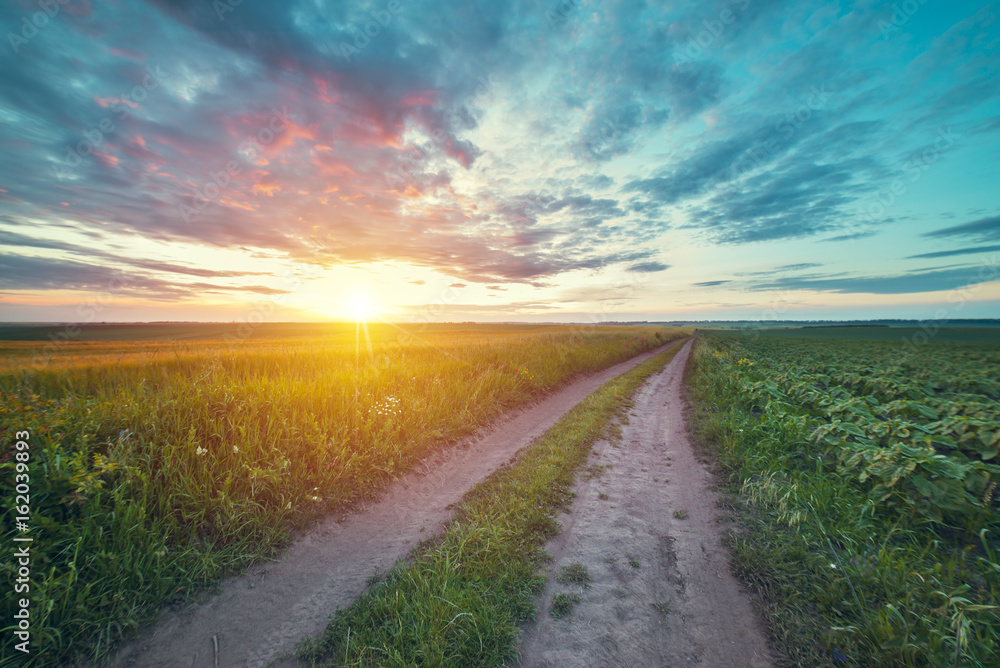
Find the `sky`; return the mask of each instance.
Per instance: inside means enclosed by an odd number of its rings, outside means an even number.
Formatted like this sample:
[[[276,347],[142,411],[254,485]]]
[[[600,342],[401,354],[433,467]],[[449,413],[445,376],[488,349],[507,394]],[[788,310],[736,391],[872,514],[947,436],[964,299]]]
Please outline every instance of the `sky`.
[[[1000,318],[1000,8],[996,3],[926,0],[875,2],[496,0],[175,0],[11,0],[0,9],[0,321],[73,322],[187,320],[252,322],[377,317],[395,321],[576,321],[735,319]]]

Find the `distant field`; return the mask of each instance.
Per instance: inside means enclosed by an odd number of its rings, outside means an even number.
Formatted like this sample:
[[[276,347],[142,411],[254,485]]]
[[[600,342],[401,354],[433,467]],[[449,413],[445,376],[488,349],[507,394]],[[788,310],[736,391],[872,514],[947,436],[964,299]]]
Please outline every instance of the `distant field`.
[[[273,323],[241,327],[235,324],[190,323],[186,324],[168,324],[82,325],[76,330],[53,326],[37,327],[12,325],[0,326],[0,372],[26,368],[97,363],[149,362],[195,355],[252,351],[255,355],[265,351],[314,350],[318,343],[329,346],[367,347],[367,341],[401,344],[449,345],[464,340],[508,338],[544,331],[548,336],[560,336],[593,328],[570,325],[419,324],[370,323],[360,328],[350,323]],[[600,330],[637,332],[639,328],[601,327]]]
[[[685,335],[689,330],[663,327],[451,325],[411,326],[261,325],[253,339],[228,338],[222,328],[206,325],[88,326],[75,341],[10,341],[0,345],[0,485],[15,485],[15,432],[30,431],[32,555],[33,637],[39,639],[33,665],[61,665],[80,655],[101,657],[167,601],[184,599],[202,586],[274,552],[294,529],[323,513],[363,500],[436,449],[468,435],[506,411],[532,401],[578,374],[602,369]],[[14,495],[0,497],[4,538],[10,546],[16,533]],[[12,620],[14,597],[3,598],[0,615]],[[11,643],[0,646],[0,665],[7,665]],[[9,581],[13,561],[0,566]]]
[[[737,330],[733,329],[705,329],[701,330],[728,336],[736,336],[774,338],[798,338],[891,341],[912,341],[917,336],[917,341],[987,343],[1000,341],[1000,327],[934,327],[929,324],[927,328],[911,327],[855,326],[809,327]]]
[[[64,325],[38,325],[0,324],[0,341],[47,342],[65,340],[84,342],[139,341],[262,339],[347,335],[354,336],[354,323],[325,323],[145,323]],[[528,324],[502,325],[471,323],[442,323],[408,324],[369,323],[367,328],[378,333],[392,331],[416,333],[437,333],[463,331],[472,332],[514,333],[533,331],[543,328],[552,329],[557,326]]]

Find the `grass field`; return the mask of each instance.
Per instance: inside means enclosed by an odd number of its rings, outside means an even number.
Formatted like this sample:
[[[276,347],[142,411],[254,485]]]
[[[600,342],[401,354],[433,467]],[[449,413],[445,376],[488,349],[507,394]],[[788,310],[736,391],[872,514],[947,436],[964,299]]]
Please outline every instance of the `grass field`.
[[[365,327],[324,325],[286,328],[284,338],[265,338],[263,326],[252,338],[154,340],[171,332],[140,328],[143,341],[123,341],[121,328],[69,342],[13,341],[2,344],[0,427],[4,446],[0,469],[3,484],[13,486],[20,474],[14,434],[28,430],[33,569],[31,579],[33,663],[52,666],[78,656],[103,657],[166,602],[182,599],[224,575],[274,553],[295,530],[321,514],[371,496],[434,449],[464,437],[506,411],[541,396],[577,374],[604,368],[683,335],[682,330],[630,327],[436,326],[403,330],[386,325]],[[8,545],[17,533],[15,498],[3,496],[3,533]],[[6,596],[0,614],[11,620],[15,601]],[[12,561],[3,563],[4,577],[13,580]]]
[[[692,382],[697,429],[729,477],[734,512],[746,529],[733,539],[734,557],[742,578],[762,595],[762,607],[785,665],[919,666],[996,666],[1000,642],[1000,510],[996,490],[1000,467],[1000,343],[929,343],[905,346],[897,339],[870,341],[761,332],[703,334],[693,356]]]

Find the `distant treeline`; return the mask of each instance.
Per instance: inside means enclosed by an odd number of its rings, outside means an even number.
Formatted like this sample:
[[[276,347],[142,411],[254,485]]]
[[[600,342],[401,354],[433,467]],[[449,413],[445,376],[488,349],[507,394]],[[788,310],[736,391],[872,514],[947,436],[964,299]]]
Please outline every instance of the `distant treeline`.
[[[867,327],[877,326],[892,327],[916,327],[931,324],[941,327],[1000,327],[1000,319],[987,319],[944,319],[938,320],[930,319],[922,320],[908,319],[846,320],[725,320],[626,321],[608,322],[601,324],[614,325],[649,325],[672,326],[731,327]]]
[[[876,323],[860,323],[856,324],[847,324],[825,325],[803,325],[803,329],[815,328],[848,327],[890,327],[886,324]]]

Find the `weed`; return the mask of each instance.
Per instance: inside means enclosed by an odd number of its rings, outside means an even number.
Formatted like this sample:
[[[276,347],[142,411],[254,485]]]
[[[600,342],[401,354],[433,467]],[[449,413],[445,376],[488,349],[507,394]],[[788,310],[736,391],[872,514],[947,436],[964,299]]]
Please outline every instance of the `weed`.
[[[561,619],[570,613],[573,607],[576,603],[580,602],[581,598],[578,594],[572,593],[558,593],[553,596],[553,600],[550,609],[550,615],[555,619]]]
[[[674,518],[680,520],[684,520],[688,519],[689,515],[686,510],[676,510],[672,512]]]
[[[555,579],[563,585],[576,584],[588,588],[591,578],[586,566],[581,563],[575,562],[562,568],[561,572]]]
[[[636,569],[640,568],[640,563],[636,557],[630,553],[626,552],[626,557],[628,560],[631,567]]]

